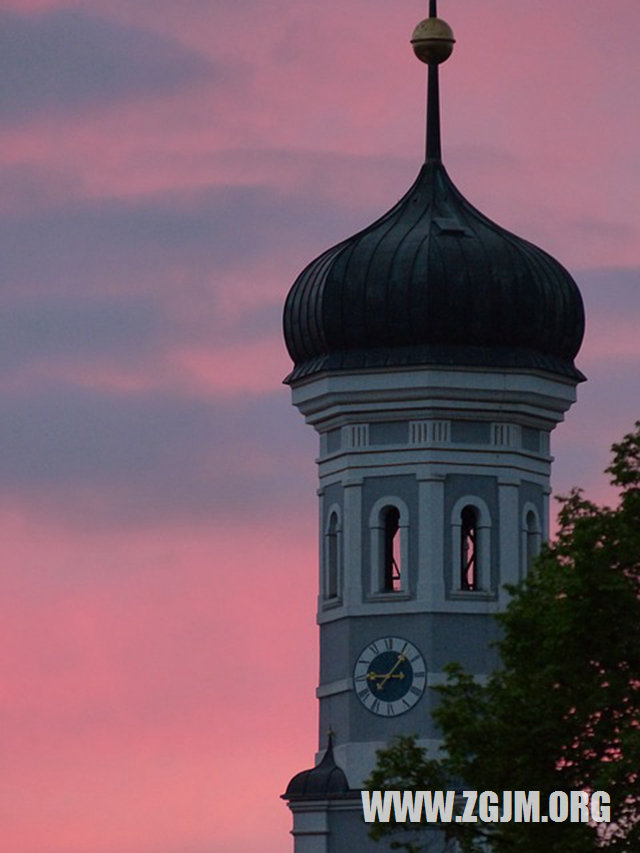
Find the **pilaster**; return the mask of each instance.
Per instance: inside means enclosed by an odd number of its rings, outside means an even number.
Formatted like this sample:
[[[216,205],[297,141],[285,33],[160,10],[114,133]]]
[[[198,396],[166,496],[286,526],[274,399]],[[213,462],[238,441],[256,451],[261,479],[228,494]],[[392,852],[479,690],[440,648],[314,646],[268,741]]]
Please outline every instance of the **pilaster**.
[[[418,572],[417,599],[420,604],[435,607],[444,603],[445,597],[445,580],[443,560],[445,527],[444,508],[444,475],[419,478],[418,516],[421,521],[419,529]]]

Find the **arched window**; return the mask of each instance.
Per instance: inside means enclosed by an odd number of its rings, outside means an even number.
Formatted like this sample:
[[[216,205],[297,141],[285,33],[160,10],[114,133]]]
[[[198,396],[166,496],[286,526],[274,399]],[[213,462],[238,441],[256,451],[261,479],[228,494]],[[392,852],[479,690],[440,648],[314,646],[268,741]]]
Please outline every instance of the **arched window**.
[[[524,544],[525,572],[529,570],[535,557],[540,553],[541,543],[541,533],[540,526],[537,514],[533,509],[529,509],[526,513],[525,517],[524,532]]]
[[[399,510],[394,506],[388,506],[383,511],[384,555],[384,569],[383,592],[396,592],[402,590],[402,566],[400,520]]]
[[[338,516],[336,512],[332,512],[329,519],[326,536],[326,598],[334,598],[338,597],[339,591],[339,537],[340,533]]]
[[[461,570],[460,589],[474,591],[479,588],[478,577],[478,512],[474,506],[468,505],[462,509],[460,520],[460,566]]]
[[[460,498],[451,509],[451,563],[450,586],[452,593],[480,593],[484,595],[491,593],[495,582],[491,569],[491,517],[487,504],[478,496],[469,495]]]
[[[380,497],[373,506],[369,516],[371,569],[369,591],[370,595],[409,593],[410,589],[409,566],[409,513],[407,505],[399,497]]]

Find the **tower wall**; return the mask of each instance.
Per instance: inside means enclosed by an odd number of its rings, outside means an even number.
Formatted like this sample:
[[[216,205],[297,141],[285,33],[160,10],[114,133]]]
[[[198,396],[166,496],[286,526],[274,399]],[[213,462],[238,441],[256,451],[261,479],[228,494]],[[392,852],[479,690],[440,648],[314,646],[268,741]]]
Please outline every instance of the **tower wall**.
[[[292,400],[319,434],[320,565],[318,611],[320,629],[319,726],[319,755],[324,752],[328,730],[333,731],[336,761],[345,772],[351,788],[360,788],[375,763],[375,752],[397,734],[418,733],[424,745],[434,749],[440,741],[431,716],[437,697],[429,688],[444,683],[444,665],[455,660],[482,680],[497,664],[492,645],[499,635],[493,615],[506,606],[505,583],[517,583],[548,533],[550,478],[549,434],[575,399],[575,382],[543,373],[427,367],[415,369],[328,374],[295,384]],[[402,713],[387,717],[373,713],[359,700],[353,667],[366,646],[383,637],[402,637],[420,650],[426,664],[427,688],[415,705]],[[398,509],[400,579],[395,590],[383,588],[384,560],[380,514],[389,505]],[[470,505],[477,511],[475,586],[465,590],[461,581],[461,512]]]

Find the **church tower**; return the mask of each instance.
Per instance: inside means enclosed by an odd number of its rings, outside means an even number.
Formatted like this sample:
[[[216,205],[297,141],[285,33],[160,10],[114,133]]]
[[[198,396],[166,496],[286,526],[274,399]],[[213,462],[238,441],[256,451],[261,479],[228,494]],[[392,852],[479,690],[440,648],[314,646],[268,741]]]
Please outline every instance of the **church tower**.
[[[425,162],[407,194],[375,223],[322,254],[301,273],[289,293],[284,310],[284,335],[294,366],[288,378],[294,404],[319,434],[320,559],[318,613],[320,634],[319,703],[319,752],[316,766],[293,777],[284,796],[293,812],[295,853],[364,853],[372,848],[362,816],[359,790],[375,764],[375,753],[397,735],[419,733],[423,745],[434,749],[440,739],[431,717],[436,695],[430,688],[444,682],[444,665],[455,660],[478,678],[495,668],[496,613],[506,606],[505,584],[520,581],[548,533],[551,456],[549,435],[575,400],[576,384],[585,379],[573,364],[585,332],[582,299],[570,274],[544,251],[498,226],[473,207],[453,185],[441,158],[438,67],[451,53],[455,38],[430,1],[430,17],[417,26],[411,39],[416,56],[428,65],[427,149]]]

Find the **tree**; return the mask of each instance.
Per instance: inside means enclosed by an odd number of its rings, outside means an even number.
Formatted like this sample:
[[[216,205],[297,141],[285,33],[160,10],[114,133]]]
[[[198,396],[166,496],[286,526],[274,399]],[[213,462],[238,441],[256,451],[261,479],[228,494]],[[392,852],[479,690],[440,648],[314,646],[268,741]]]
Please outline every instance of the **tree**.
[[[512,598],[505,612],[498,616],[503,636],[498,645],[501,664],[482,686],[455,664],[449,665],[447,684],[436,689],[442,695],[435,716],[443,738],[442,756],[428,760],[413,738],[401,739],[379,754],[378,764],[368,782],[369,789],[434,789],[463,786],[472,790],[540,790],[543,799],[554,791],[607,791],[611,797],[612,824],[549,823],[544,825],[521,823],[449,824],[448,834],[456,838],[464,851],[486,850],[525,853],[580,853],[602,849],[617,853],[640,850],[640,420],[633,431],[612,448],[613,460],[607,471],[620,491],[619,505],[614,509],[594,505],[577,489],[561,501],[557,540],[542,552],[523,583],[510,589]],[[374,828],[378,836],[396,833],[398,849],[417,850],[402,840],[403,825],[379,824]]]

